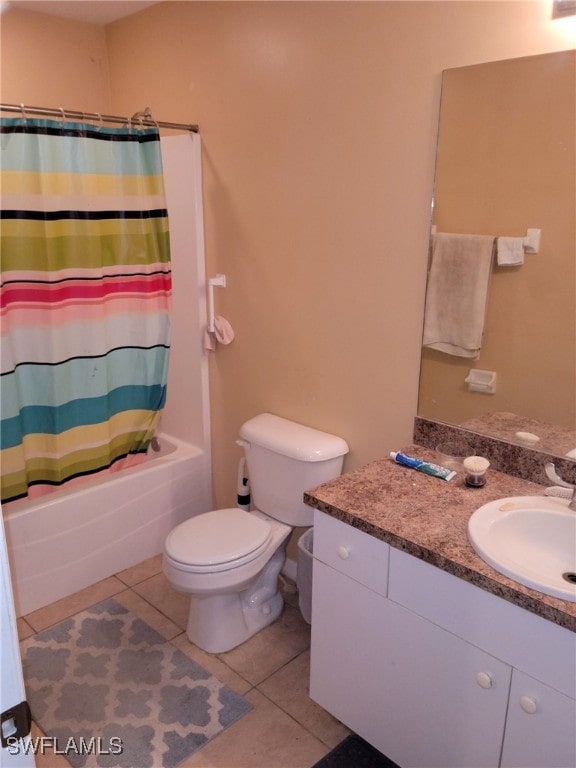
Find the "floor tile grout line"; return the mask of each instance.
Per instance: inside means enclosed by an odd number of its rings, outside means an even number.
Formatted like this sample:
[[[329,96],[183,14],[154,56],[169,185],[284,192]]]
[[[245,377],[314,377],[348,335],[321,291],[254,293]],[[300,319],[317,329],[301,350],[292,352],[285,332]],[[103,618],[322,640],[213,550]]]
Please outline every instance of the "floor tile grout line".
[[[175,620],[163,611],[155,604],[149,600],[146,596],[141,594],[132,587],[128,589],[135,595],[142,600],[175,626],[181,631],[176,635],[172,639],[186,633],[186,628],[177,623]],[[135,588],[137,585],[134,585]]]
[[[309,650],[309,648],[305,648],[298,652],[293,656],[267,675],[267,676],[257,683],[254,687],[258,688],[258,686],[262,685],[279,672],[297,659],[301,655]]]
[[[79,608],[75,608],[72,613],[67,612],[51,623],[38,629],[30,618],[29,618],[36,610],[18,618],[22,618],[33,631],[33,634],[37,634],[46,630],[60,623],[82,611],[92,607],[103,601],[117,596],[128,590],[123,584],[120,589],[94,602]],[[37,611],[47,609],[56,604],[58,601],[55,602],[42,607]]]
[[[300,721],[290,712],[282,707],[282,705],[273,699],[268,695],[264,691],[258,690],[259,693],[271,703],[271,704],[279,709],[298,725],[306,730],[306,732],[318,740],[318,741],[329,749],[333,749],[330,745],[318,736],[318,735],[308,728],[306,724]]]

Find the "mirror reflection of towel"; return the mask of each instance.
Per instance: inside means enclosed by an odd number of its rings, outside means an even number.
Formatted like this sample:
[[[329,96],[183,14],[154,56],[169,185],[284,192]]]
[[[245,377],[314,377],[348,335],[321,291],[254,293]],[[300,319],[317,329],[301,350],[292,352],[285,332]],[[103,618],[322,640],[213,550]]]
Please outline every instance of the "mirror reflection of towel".
[[[423,345],[456,356],[477,359],[481,348],[489,284],[494,248],[494,236],[438,233],[434,237],[432,256],[427,288],[424,326]]]
[[[524,238],[520,237],[498,237],[496,242],[497,262],[498,266],[521,266],[524,262]]]

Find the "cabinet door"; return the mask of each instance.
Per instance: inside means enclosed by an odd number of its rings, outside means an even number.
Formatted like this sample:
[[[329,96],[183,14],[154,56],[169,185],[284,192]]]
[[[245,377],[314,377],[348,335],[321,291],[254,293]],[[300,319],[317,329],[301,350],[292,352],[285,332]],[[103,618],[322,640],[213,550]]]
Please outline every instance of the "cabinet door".
[[[513,673],[501,768],[576,768],[576,701],[514,669]]]
[[[502,742],[511,669],[503,663],[322,563],[314,561],[311,681],[311,697],[403,768],[489,768],[498,766]]]

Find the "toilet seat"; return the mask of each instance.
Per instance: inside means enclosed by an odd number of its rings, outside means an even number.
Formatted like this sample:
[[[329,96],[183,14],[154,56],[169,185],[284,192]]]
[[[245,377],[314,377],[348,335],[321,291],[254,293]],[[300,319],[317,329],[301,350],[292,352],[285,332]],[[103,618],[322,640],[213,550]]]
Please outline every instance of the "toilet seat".
[[[272,536],[272,526],[263,519],[238,508],[229,508],[210,511],[191,518],[175,527],[167,537],[165,545],[165,553],[180,570],[198,573],[216,572],[238,567],[252,561],[265,550]]]

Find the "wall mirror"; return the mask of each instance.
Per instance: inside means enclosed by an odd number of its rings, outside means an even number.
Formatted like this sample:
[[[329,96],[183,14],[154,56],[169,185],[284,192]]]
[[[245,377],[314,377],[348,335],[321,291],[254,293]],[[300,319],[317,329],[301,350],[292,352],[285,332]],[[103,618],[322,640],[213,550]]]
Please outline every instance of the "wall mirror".
[[[538,253],[523,253],[522,262],[513,266],[499,265],[496,251],[492,257],[481,346],[478,359],[466,359],[422,345],[418,416],[526,446],[524,431],[540,438],[532,447],[565,458],[576,446],[576,50],[446,70],[443,77],[432,223],[431,254],[436,233],[477,234],[511,238],[525,237],[529,228],[541,230]],[[495,392],[472,390],[466,380],[473,369],[495,373]]]

